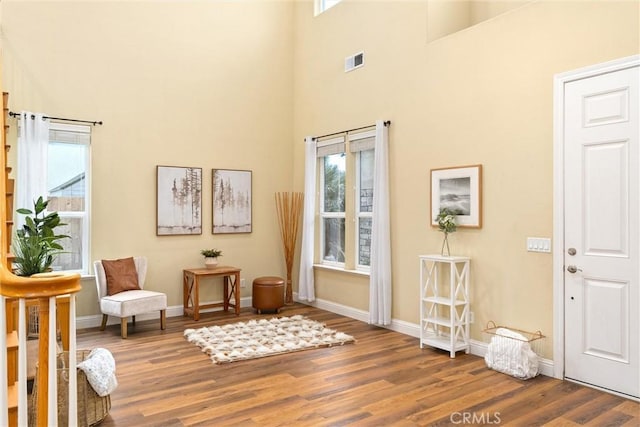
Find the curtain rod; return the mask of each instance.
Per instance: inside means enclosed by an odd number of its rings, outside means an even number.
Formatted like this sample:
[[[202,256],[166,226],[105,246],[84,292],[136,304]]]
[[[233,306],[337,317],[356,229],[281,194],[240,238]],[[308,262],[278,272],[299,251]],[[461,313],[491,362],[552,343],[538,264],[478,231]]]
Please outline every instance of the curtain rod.
[[[322,138],[351,132],[359,130],[361,130],[366,129],[377,126],[374,124],[366,126],[365,126],[342,131],[324,135],[314,137],[312,138],[316,140]],[[384,126],[389,126],[391,125],[391,121],[384,121]]]
[[[83,123],[91,124],[95,126],[96,125],[101,125],[104,123],[101,121],[92,121],[84,120],[72,119],[62,118],[47,116],[43,116],[43,120],[47,119],[72,122]],[[13,117],[17,117],[20,118],[21,114],[22,113],[9,112],[9,116]],[[31,119],[35,119],[35,114],[31,114]]]

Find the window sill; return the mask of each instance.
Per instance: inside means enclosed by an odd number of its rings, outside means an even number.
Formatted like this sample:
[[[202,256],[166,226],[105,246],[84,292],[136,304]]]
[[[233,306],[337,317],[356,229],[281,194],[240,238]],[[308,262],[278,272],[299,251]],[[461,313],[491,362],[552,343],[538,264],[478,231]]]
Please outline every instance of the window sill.
[[[344,273],[357,276],[368,277],[371,275],[368,271],[356,270],[348,270],[343,268],[321,264],[314,264],[312,268],[319,270],[323,270]]]
[[[54,271],[55,273],[59,273],[63,275],[71,275],[78,274],[82,277],[80,277],[81,281],[84,280],[91,280],[95,279],[95,275],[84,272],[81,272],[76,270],[74,271]]]

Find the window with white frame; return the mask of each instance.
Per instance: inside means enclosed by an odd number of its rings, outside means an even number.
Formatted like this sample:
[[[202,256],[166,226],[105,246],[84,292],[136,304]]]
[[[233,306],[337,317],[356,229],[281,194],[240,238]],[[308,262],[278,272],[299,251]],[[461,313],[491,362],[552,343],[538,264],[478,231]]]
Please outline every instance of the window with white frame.
[[[67,239],[62,239],[58,242],[64,247],[64,253],[57,256],[52,266],[55,271],[71,271],[89,274],[89,208],[90,146],[91,130],[90,126],[65,124],[51,122],[50,127],[48,153],[47,195],[49,202],[47,210],[58,212],[61,222],[67,225],[56,228],[56,233],[71,236]]]
[[[371,240],[373,209],[374,169],[374,163],[375,131],[370,131],[349,135],[349,151],[355,155],[355,250],[356,269],[368,269],[370,266],[371,248]]]
[[[319,179],[320,203],[319,201],[321,263],[331,266],[368,271],[370,266],[373,207],[375,130],[348,135],[348,138],[342,137],[317,142],[320,174]],[[354,191],[346,191],[347,187]]]
[[[319,206],[321,243],[321,258],[323,263],[337,265],[344,265],[345,259],[345,252],[346,184],[346,158],[344,136],[319,142],[317,151],[320,162],[320,202]]]

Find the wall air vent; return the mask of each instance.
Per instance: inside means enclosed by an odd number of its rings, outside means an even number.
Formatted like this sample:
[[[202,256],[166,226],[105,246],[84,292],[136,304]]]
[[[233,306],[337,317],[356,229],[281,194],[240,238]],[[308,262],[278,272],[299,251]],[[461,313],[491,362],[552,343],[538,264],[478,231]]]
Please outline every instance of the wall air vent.
[[[360,52],[345,58],[345,72],[348,72],[361,67],[364,65],[364,52]]]

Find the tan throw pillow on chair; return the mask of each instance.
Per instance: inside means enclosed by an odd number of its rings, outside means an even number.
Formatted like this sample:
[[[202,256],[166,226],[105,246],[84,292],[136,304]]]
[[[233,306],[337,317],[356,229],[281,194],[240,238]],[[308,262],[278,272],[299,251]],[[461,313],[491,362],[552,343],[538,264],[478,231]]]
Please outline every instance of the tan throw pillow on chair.
[[[104,269],[107,283],[107,295],[112,295],[129,290],[139,290],[138,276],[133,257],[128,258],[113,260],[101,260]]]

